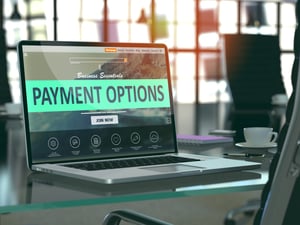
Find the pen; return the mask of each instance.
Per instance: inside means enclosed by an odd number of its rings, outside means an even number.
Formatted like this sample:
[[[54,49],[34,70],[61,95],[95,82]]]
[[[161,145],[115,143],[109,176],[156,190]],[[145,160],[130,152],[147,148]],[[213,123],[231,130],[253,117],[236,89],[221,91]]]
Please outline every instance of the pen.
[[[257,153],[224,153],[225,156],[241,157],[264,157],[265,154]]]

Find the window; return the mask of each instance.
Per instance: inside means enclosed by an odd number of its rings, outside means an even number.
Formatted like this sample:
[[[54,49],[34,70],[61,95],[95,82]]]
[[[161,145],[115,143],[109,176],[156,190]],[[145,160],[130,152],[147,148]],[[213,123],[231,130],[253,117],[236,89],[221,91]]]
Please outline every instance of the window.
[[[291,92],[290,76],[293,58],[293,35],[296,24],[294,10],[294,4],[290,2],[266,1],[212,0],[175,0],[171,1],[159,0],[71,0],[18,0],[17,4],[21,18],[17,20],[12,20],[11,16],[14,10],[13,1],[5,0],[4,5],[5,27],[7,31],[7,41],[8,49],[7,58],[9,62],[9,78],[13,93],[14,101],[18,102],[20,98],[20,92],[18,86],[17,58],[14,46],[19,39],[44,39],[96,41],[149,42],[163,42],[170,48],[170,60],[175,100],[180,103],[188,103],[226,101],[230,100],[227,86],[221,66],[221,47],[222,33],[242,33],[271,34],[280,36],[280,45],[282,52],[282,72],[288,93]]]

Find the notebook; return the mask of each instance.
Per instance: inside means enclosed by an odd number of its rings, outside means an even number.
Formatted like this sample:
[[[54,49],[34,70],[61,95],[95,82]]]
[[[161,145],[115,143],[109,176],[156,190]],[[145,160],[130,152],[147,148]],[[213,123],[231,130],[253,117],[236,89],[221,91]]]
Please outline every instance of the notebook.
[[[197,155],[179,153],[177,147],[169,63],[167,47],[163,44],[125,43],[58,42],[52,41],[21,41],[18,46],[23,105],[26,136],[27,158],[28,165],[31,170],[44,172],[108,184],[194,175],[233,170],[239,170],[259,167],[260,163]]]
[[[193,146],[195,147],[200,146],[204,144],[208,144],[225,143],[233,143],[234,141],[232,137],[219,136],[215,135],[191,135],[181,134],[177,134],[177,142],[178,146]]]

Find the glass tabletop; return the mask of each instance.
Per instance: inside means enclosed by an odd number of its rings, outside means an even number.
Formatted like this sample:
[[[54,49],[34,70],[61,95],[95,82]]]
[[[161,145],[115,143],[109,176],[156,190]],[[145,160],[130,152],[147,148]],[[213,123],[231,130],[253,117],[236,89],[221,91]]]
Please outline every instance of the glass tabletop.
[[[32,172],[28,169],[26,164],[25,143],[22,120],[18,118],[1,120],[0,121],[0,213],[53,208],[85,205],[102,204],[170,198],[174,198],[197,195],[204,195],[229,192],[251,191],[261,189],[268,179],[268,167],[272,154],[266,149],[255,150],[262,151],[266,153],[264,157],[255,157],[247,159],[262,162],[262,167],[254,170],[201,175],[187,177],[128,183],[124,184],[115,184],[111,185],[94,183],[60,176],[36,172]],[[180,151],[192,153],[219,156],[226,152],[246,151],[246,149],[238,149],[231,143],[224,144],[208,144],[195,148],[185,148]]]

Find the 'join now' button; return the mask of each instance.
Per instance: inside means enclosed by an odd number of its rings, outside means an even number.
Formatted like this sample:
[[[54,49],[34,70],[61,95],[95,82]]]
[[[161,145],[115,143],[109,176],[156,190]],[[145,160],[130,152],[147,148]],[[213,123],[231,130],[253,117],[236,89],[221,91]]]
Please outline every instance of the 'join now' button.
[[[104,116],[91,116],[91,124],[94,125],[102,125],[113,124],[117,124],[119,123],[118,118],[118,116],[116,115],[106,115]]]

